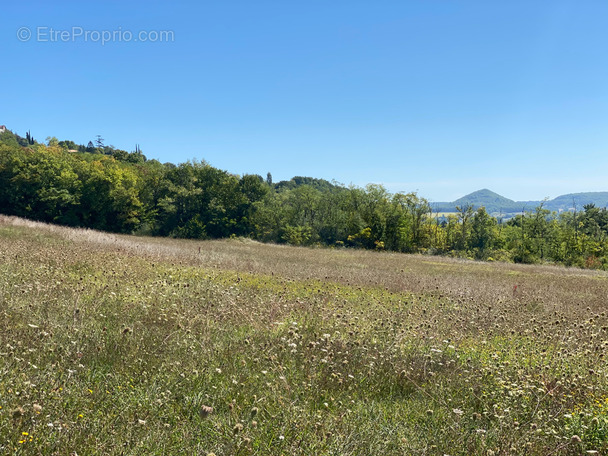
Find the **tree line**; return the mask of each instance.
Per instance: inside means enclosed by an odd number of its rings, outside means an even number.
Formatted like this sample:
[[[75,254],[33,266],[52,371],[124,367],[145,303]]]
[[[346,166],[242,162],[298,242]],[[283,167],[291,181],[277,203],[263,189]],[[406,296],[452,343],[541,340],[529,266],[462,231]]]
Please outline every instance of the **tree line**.
[[[7,130],[0,137],[0,212],[46,222],[124,233],[199,239],[220,238],[235,236],[249,237],[261,241],[306,246],[317,245],[447,255],[485,260],[512,261],[526,263],[549,262],[589,268],[608,268],[608,210],[587,204],[581,211],[556,213],[546,210],[542,204],[505,222],[500,221],[488,214],[485,209],[467,205],[458,207],[456,213],[440,217],[433,212],[427,200],[414,193],[391,193],[378,184],[362,188],[306,177],[273,183],[270,173],[265,179],[257,175],[238,176],[213,167],[203,161],[191,161],[176,165],[147,159],[138,146],[134,152],[126,152],[97,142],[97,146],[76,146],[73,142],[47,138],[47,144],[36,142],[29,133],[25,139]]]

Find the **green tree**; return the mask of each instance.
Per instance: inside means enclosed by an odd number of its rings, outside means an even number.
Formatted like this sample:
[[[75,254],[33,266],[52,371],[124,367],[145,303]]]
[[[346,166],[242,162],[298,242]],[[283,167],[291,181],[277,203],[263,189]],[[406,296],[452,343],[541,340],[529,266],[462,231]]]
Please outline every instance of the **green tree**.
[[[460,239],[457,245],[457,248],[462,251],[466,251],[467,245],[468,244],[467,240],[469,233],[469,225],[474,213],[474,208],[471,204],[467,204],[463,206],[456,206],[457,216],[460,224],[461,230],[461,234]]]
[[[496,235],[495,228],[497,224],[496,219],[490,216],[483,206],[477,210],[473,216],[471,224],[471,235],[469,241],[469,248],[473,250],[476,259],[484,260],[488,258],[494,245]]]

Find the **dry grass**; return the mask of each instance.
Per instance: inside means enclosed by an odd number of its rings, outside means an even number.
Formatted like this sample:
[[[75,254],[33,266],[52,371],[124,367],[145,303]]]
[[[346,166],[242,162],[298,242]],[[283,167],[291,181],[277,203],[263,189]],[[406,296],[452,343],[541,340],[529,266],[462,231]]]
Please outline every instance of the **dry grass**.
[[[604,356],[608,348],[607,275],[601,272],[552,267],[478,263],[451,259],[363,251],[309,249],[261,244],[246,240],[200,242],[124,236],[45,225],[11,217],[0,218],[0,453],[45,454],[316,454],[529,455],[602,453],[608,451],[608,384]]]

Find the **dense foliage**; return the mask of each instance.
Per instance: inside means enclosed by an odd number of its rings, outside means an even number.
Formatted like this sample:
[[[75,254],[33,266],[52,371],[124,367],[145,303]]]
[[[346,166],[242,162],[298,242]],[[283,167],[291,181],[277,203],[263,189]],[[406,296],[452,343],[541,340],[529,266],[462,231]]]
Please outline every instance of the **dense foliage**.
[[[189,162],[176,165],[146,159],[139,149],[131,153],[104,145],[101,137],[86,147],[49,137],[46,145],[34,141],[29,134],[25,139],[8,131],[0,135],[0,212],[52,223],[118,232],[200,239],[245,236],[263,241],[301,245],[343,246],[404,252],[419,252],[530,263],[551,262],[594,268],[608,268],[608,210],[590,205],[585,206],[583,211],[554,213],[540,205],[534,210],[500,223],[483,208],[475,210],[469,205],[459,206],[457,213],[441,217],[434,214],[429,202],[413,193],[390,193],[381,186],[348,187],[318,179],[299,177],[273,184],[270,173],[266,179],[256,175],[237,176],[215,168],[204,162]]]

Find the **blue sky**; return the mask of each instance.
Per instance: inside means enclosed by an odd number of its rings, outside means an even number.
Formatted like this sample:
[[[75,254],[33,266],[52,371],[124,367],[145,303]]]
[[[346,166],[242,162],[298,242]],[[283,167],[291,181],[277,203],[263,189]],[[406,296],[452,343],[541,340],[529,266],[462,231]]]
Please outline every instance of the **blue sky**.
[[[0,52],[2,56],[0,122],[22,136],[29,129],[38,141],[50,136],[86,143],[98,134],[115,147],[133,150],[137,142],[148,157],[176,163],[195,158],[237,174],[271,172],[275,181],[301,174],[356,185],[381,182],[391,191],[415,191],[433,201],[452,200],[477,189],[489,188],[512,199],[529,200],[582,191],[608,191],[606,172],[608,161],[608,2],[604,1],[334,1],[122,1],[40,1],[4,2],[0,19]],[[172,40],[141,42],[127,37],[163,31],[171,32]],[[117,39],[102,44],[99,34],[112,31]],[[50,37],[50,29],[68,32],[64,40]],[[20,41],[23,26],[31,32],[30,40]]]

